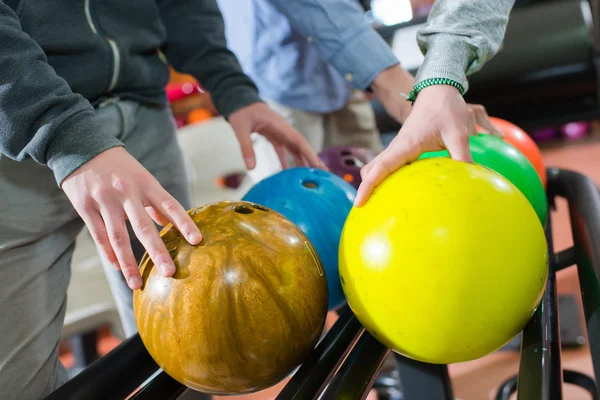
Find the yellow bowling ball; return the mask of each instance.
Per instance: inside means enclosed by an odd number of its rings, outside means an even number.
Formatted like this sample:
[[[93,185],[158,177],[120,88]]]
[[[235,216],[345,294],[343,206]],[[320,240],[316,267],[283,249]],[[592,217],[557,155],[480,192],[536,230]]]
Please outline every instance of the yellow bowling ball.
[[[533,314],[541,299],[547,278],[548,256],[544,231],[535,211],[522,193],[501,175],[482,166],[443,158],[417,161],[400,169],[389,177],[378,187],[365,205],[351,210],[343,230],[339,251],[341,283],[349,305],[363,326],[384,345],[407,357],[429,363],[446,364],[476,359],[500,348],[522,330]]]

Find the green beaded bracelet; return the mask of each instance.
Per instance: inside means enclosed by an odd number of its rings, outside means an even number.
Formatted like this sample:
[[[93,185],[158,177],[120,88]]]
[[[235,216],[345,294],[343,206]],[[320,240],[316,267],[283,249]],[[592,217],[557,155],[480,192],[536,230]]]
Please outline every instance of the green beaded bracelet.
[[[465,90],[461,84],[453,80],[445,78],[432,78],[422,81],[414,86],[413,90],[412,90],[406,99],[412,103],[414,103],[419,92],[425,88],[430,86],[437,85],[449,85],[454,87],[459,91],[461,95],[464,95]]]

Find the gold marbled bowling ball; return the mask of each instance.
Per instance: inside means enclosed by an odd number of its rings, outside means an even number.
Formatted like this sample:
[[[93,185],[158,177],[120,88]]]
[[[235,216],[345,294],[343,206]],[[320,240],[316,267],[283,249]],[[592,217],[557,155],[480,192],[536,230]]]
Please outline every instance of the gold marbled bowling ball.
[[[327,310],[327,281],[318,257],[303,232],[282,215],[264,207],[245,202],[219,202],[188,211],[204,236],[198,246],[191,246],[172,225],[166,226],[160,233],[175,263],[177,273],[171,278],[164,278],[146,254],[141,262],[142,288],[134,292],[134,309],[140,336],[150,354],[161,368],[176,380],[190,388],[215,395],[230,395],[256,392],[278,383],[302,363],[317,343],[323,329]]]

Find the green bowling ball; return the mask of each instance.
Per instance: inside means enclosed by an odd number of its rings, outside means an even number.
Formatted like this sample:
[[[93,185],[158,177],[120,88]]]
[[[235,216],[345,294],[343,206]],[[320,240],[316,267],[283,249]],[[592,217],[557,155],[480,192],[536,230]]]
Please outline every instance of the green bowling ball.
[[[487,167],[502,175],[512,183],[525,195],[536,212],[542,224],[545,225],[547,212],[547,203],[546,194],[540,178],[531,162],[518,150],[513,146],[507,143],[500,138],[487,134],[478,134],[480,135],[470,137],[470,144],[471,154],[474,162]],[[439,157],[450,157],[447,150],[435,152],[428,152],[421,155],[419,159]]]

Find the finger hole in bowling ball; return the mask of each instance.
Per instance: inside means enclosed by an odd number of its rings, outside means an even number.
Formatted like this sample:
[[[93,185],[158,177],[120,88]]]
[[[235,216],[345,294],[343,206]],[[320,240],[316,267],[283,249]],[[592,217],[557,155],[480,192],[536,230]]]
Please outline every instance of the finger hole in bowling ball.
[[[318,184],[314,181],[313,181],[305,180],[307,181],[302,181],[302,185],[307,188],[310,189],[314,189],[318,188]]]
[[[347,158],[343,161],[344,165],[353,167],[358,166],[358,163],[356,159],[354,158]]]
[[[252,207],[259,210],[266,212],[270,211],[266,208],[260,205],[256,204],[252,204]]]
[[[342,150],[344,151],[341,151],[341,155],[343,156],[347,156],[351,154],[350,151],[346,150]]]
[[[251,214],[255,211],[250,207],[245,205],[238,205],[234,207],[234,211],[237,213],[244,214]]]

